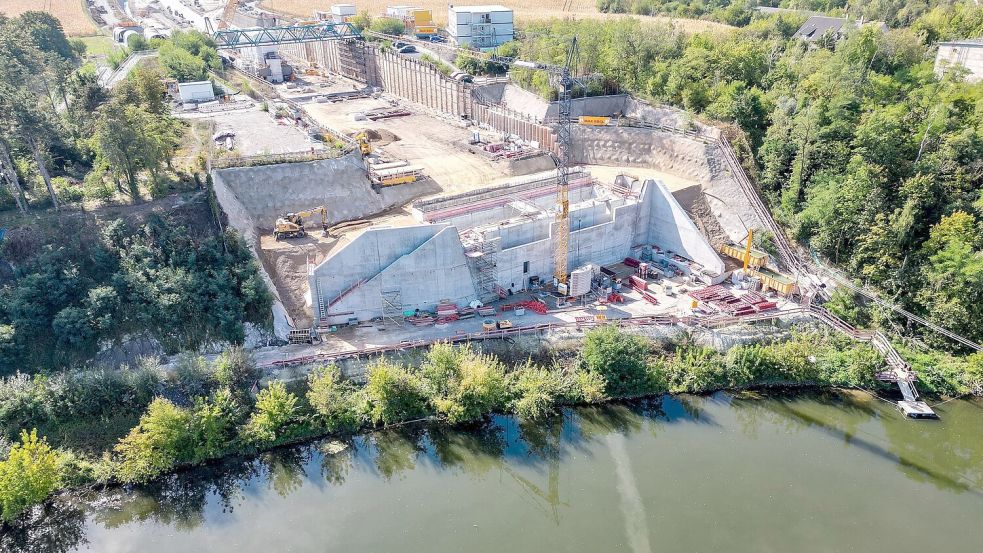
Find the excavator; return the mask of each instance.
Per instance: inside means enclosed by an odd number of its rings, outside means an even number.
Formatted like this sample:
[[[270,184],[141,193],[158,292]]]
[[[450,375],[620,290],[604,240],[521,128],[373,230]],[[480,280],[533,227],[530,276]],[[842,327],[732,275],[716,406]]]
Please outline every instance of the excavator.
[[[279,218],[275,222],[274,239],[301,237],[307,234],[303,220],[320,213],[321,221],[321,228],[326,235],[328,231],[327,218],[327,209],[323,206],[317,206],[317,207],[296,212],[288,213]]]

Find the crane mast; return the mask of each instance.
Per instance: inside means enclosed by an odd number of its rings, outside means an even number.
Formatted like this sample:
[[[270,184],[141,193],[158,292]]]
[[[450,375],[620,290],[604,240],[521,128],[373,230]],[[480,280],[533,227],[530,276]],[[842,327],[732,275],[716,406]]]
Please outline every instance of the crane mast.
[[[557,200],[556,233],[554,243],[554,278],[558,285],[566,285],[568,278],[568,261],[570,228],[569,213],[569,177],[572,165],[572,92],[575,82],[571,72],[576,60],[578,45],[574,36],[567,54],[566,62],[560,72],[560,90],[558,108],[558,121],[556,130],[558,149],[557,179],[558,183]]]

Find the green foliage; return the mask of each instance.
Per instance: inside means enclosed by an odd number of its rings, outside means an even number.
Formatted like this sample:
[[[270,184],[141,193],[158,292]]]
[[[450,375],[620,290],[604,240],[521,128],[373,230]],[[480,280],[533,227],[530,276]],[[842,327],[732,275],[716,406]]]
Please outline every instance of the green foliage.
[[[373,363],[368,369],[368,378],[365,391],[370,404],[370,416],[373,422],[387,425],[399,422],[421,418],[427,415],[428,396],[423,383],[418,376],[406,368],[386,360],[380,360]]]
[[[505,370],[501,362],[489,355],[484,355],[475,351],[468,345],[457,347],[446,343],[433,345],[421,369],[421,378],[430,398],[438,413],[446,417],[453,424],[473,422],[493,411],[505,407],[507,396]]]
[[[221,68],[221,60],[217,52],[216,45],[212,39],[196,30],[190,31],[175,31],[169,39],[161,44],[159,48],[159,63],[169,76],[182,82],[187,81],[199,81],[207,79],[209,70],[217,70]]]
[[[290,437],[291,427],[297,422],[298,410],[298,399],[296,395],[287,391],[285,385],[279,381],[274,381],[266,388],[260,391],[256,399],[255,409],[243,429],[243,435],[246,441],[253,444],[266,445],[275,443],[279,440]]]
[[[193,444],[191,428],[192,417],[190,412],[175,405],[167,399],[158,398],[151,403],[135,428],[115,446],[115,451],[120,458],[117,476],[124,482],[145,482],[170,469],[180,462],[189,461],[193,455]]]
[[[614,326],[604,326],[586,332],[583,348],[580,357],[583,366],[589,371],[599,374],[605,380],[605,393],[612,396],[635,395],[651,391],[651,385],[647,365],[647,359],[649,355],[649,345],[644,338],[623,332]]]
[[[214,375],[216,380],[220,385],[229,389],[237,399],[244,401],[253,386],[258,383],[261,374],[250,354],[241,347],[233,347],[222,352],[214,363]]]
[[[122,222],[106,223],[101,241],[59,236],[58,242],[31,253],[19,265],[20,278],[0,284],[0,375],[22,367],[61,366],[91,358],[100,342],[130,333],[153,333],[169,350],[190,349],[213,338],[238,343],[244,339],[243,321],[266,323],[271,299],[245,243],[231,232],[221,236],[191,236],[187,230],[153,214],[141,228],[130,230]]]
[[[314,412],[316,421],[328,432],[350,432],[362,425],[362,418],[359,408],[359,403],[356,393],[356,386],[351,381],[344,379],[340,369],[336,366],[332,365],[327,367],[321,367],[311,372],[308,377],[308,391],[306,396],[309,404]]]
[[[563,398],[569,395],[568,381],[560,371],[552,371],[528,364],[510,375],[513,393],[512,410],[519,418],[527,420],[535,420],[544,418],[557,412]]]
[[[372,19],[369,27],[371,31],[388,35],[402,35],[405,31],[405,26],[402,20],[386,17],[379,17]]]
[[[44,438],[39,438],[35,429],[30,432],[22,431],[19,442],[13,445],[5,460],[0,461],[0,520],[10,522],[29,507],[44,500],[58,487],[61,481],[60,455],[52,449]]]
[[[372,18],[367,11],[363,10],[356,15],[351,17],[349,21],[356,30],[362,31],[370,27],[372,23]]]

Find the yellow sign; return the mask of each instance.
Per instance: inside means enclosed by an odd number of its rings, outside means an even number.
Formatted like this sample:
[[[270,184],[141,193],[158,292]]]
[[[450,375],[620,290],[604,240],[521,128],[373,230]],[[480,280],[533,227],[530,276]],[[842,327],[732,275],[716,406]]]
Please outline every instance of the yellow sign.
[[[578,121],[581,125],[604,126],[608,125],[610,119],[609,117],[591,116],[579,116]]]
[[[385,186],[389,186],[413,182],[417,179],[415,175],[406,175],[408,176],[395,177],[387,179],[382,180],[381,184]]]

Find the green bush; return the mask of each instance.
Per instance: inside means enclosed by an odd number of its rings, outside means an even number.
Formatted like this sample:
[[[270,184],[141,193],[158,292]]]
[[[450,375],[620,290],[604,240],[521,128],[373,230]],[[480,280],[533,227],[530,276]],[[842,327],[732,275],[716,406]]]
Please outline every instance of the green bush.
[[[671,359],[664,366],[669,391],[676,393],[681,392],[705,392],[724,388],[730,385],[721,355],[711,348],[692,346],[679,348]]]
[[[21,432],[20,441],[12,446],[5,460],[0,461],[0,520],[8,522],[14,520],[18,515],[31,506],[44,500],[59,486],[61,479],[59,454],[50,447],[44,438],[39,439],[36,430]]]
[[[192,411],[191,428],[193,444],[193,461],[198,462],[207,459],[218,457],[229,448],[235,437],[235,429],[242,417],[243,409],[235,400],[228,388],[221,388],[209,399],[197,397]]]
[[[493,356],[480,354],[472,349],[470,345],[459,347],[444,343],[432,346],[421,369],[421,377],[431,401],[438,413],[446,417],[453,424],[472,422],[495,410],[504,408],[507,398],[504,366]]]
[[[260,391],[256,399],[255,409],[243,429],[243,436],[248,443],[259,445],[269,445],[291,437],[291,432],[298,421],[298,399],[294,394],[287,391],[285,385],[279,381],[274,381],[266,388]]]
[[[379,33],[390,35],[402,35],[405,30],[405,25],[401,20],[387,17],[379,17],[371,20],[370,25],[370,30]]]
[[[562,373],[558,371],[552,371],[528,364],[511,374],[511,386],[513,397],[511,408],[520,419],[535,420],[544,418],[557,412],[561,401],[565,396],[569,396],[569,384]]]
[[[370,415],[373,422],[387,425],[403,421],[422,418],[428,414],[428,395],[420,379],[406,368],[383,359],[375,362],[368,369],[368,379],[365,389],[370,406]]]
[[[348,432],[353,431],[361,425],[363,421],[359,408],[359,403],[356,395],[357,389],[355,384],[343,377],[340,369],[334,365],[316,369],[308,375],[308,385],[307,400],[313,411],[316,422],[328,432]]]
[[[626,333],[613,326],[603,326],[586,332],[583,348],[580,355],[581,362],[586,369],[597,373],[604,378],[606,385],[605,393],[612,396],[634,395],[647,393],[652,389],[647,366],[650,346],[645,338]]]
[[[175,405],[167,399],[158,398],[151,403],[135,428],[115,446],[115,452],[120,456],[117,477],[124,482],[146,482],[178,464],[192,459],[194,446],[191,428],[192,417],[189,411]]]
[[[241,347],[233,347],[222,352],[214,363],[214,374],[217,382],[231,391],[236,398],[246,404],[250,389],[259,381],[261,373],[249,353]]]

